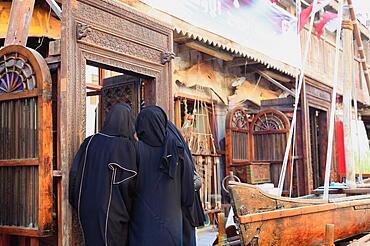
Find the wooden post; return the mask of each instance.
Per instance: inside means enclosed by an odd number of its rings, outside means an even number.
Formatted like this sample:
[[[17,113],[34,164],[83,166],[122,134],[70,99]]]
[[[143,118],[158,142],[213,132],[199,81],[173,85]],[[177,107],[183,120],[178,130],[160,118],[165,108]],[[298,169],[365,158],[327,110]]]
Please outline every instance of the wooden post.
[[[224,245],[226,235],[225,232],[225,225],[224,221],[225,217],[224,213],[221,212],[217,214],[218,220],[218,245],[220,246]]]
[[[359,63],[362,65],[363,73],[367,84],[368,90],[369,95],[370,93],[370,77],[369,70],[367,66],[366,56],[364,50],[363,44],[362,43],[361,34],[359,28],[359,23],[357,19],[353,4],[353,0],[347,0],[349,8],[349,12],[351,20],[352,20],[353,32],[357,45],[359,54],[361,59]]]
[[[5,41],[5,46],[15,44],[26,46],[28,35],[28,33],[32,17],[34,6],[35,0],[13,0],[10,13],[9,20],[7,35]]]
[[[325,229],[325,241],[324,245],[327,246],[334,246],[334,224],[326,224]]]
[[[350,188],[355,188],[355,169],[354,165],[352,149],[351,132],[352,108],[352,80],[353,64],[352,49],[353,31],[353,27],[352,22],[349,17],[349,13],[348,8],[344,13],[344,18],[342,23],[343,33],[343,59],[345,66],[345,73],[343,85],[343,120],[344,136],[345,148],[346,170],[346,181]]]

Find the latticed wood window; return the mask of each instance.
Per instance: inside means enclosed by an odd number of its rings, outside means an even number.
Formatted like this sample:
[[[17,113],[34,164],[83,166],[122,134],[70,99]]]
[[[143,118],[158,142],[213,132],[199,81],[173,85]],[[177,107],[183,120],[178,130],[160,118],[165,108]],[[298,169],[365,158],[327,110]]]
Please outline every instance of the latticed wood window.
[[[264,110],[253,116],[249,117],[245,108],[241,107],[237,107],[228,113],[226,121],[226,175],[231,171],[244,182],[269,182],[271,173],[271,181],[277,185],[278,177],[286,146],[287,136],[289,129],[289,122],[286,116],[279,111],[271,109]]]
[[[44,59],[35,51],[22,46],[13,45],[0,49],[0,209],[0,233],[20,235],[36,237],[46,235],[51,231],[52,219],[52,127],[51,94],[51,82],[50,73]]]
[[[281,162],[283,158],[286,146],[287,136],[286,136],[289,129],[289,122],[286,116],[282,113],[276,110],[269,109],[259,112],[254,118],[251,124],[251,129],[253,137],[253,159],[258,161]]]
[[[250,161],[250,129],[248,115],[246,110],[242,107],[235,107],[232,111],[228,113],[226,121],[226,146],[227,144],[226,159],[227,164],[226,173],[229,174],[230,168],[235,165],[245,164]]]

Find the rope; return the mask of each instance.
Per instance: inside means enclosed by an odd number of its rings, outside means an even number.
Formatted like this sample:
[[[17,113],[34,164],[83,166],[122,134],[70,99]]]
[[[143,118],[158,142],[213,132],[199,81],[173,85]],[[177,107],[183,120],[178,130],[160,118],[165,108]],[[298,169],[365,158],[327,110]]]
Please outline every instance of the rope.
[[[339,49],[341,29],[343,13],[343,0],[339,0],[338,7],[339,5],[338,14],[338,26],[336,36],[336,52],[335,56],[334,75],[333,88],[331,100],[330,120],[329,127],[328,142],[325,175],[324,188],[323,199],[328,201],[329,195],[329,187],[330,173],[332,158],[333,139],[334,133],[334,121],[335,115],[336,97],[338,77],[339,57]]]
[[[300,65],[299,84],[296,92],[294,108],[293,117],[290,129],[289,130],[288,138],[287,142],[284,156],[283,163],[279,179],[278,190],[278,195],[280,195],[281,196],[283,189],[288,161],[289,154],[292,141],[293,132],[295,128],[297,115],[297,112],[299,101],[301,91],[304,80],[304,66],[307,59],[310,44],[315,14],[313,11],[311,15],[308,36],[306,42],[303,59]],[[316,9],[317,3],[318,0],[314,0],[313,3],[313,9]],[[298,34],[299,36],[299,31]]]

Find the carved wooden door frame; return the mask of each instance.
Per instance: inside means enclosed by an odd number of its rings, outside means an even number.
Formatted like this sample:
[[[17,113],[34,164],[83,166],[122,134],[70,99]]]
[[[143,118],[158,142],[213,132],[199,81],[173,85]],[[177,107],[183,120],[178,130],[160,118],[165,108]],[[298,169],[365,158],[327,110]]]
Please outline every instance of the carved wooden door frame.
[[[62,179],[62,203],[63,245],[69,245],[73,244],[72,235],[72,213],[68,201],[68,175],[70,166],[77,149],[85,136],[85,98],[86,94],[85,85],[86,64],[90,62],[104,65],[144,75],[153,78],[150,91],[152,101],[148,104],[156,104],[164,108],[170,118],[173,118],[172,70],[173,46],[173,32],[171,28],[145,15],[118,1],[110,0],[67,0],[63,2],[61,68],[61,73],[59,89],[60,140],[59,138]]]

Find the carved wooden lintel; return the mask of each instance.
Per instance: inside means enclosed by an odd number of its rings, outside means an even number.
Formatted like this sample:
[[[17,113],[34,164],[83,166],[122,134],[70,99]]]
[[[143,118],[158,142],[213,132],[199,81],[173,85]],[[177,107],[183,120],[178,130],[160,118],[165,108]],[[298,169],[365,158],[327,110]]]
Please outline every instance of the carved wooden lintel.
[[[165,63],[172,61],[170,60],[175,58],[175,54],[172,52],[162,52],[161,57],[161,63],[162,65],[167,64]]]
[[[76,28],[76,32],[77,40],[80,40],[88,35],[89,32],[91,32],[91,27],[86,24],[81,23],[77,23]]]

